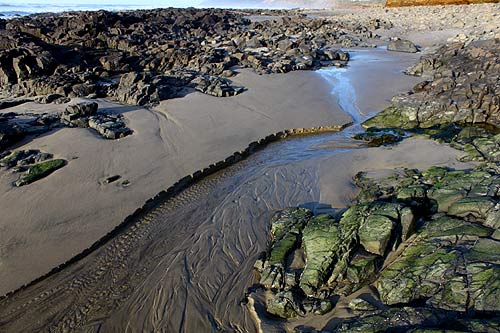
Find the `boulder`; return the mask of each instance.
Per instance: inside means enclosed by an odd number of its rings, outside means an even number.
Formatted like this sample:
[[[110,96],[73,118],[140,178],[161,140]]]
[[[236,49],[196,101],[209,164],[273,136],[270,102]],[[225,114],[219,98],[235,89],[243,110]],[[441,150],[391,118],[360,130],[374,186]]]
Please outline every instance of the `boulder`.
[[[411,41],[407,40],[399,39],[395,39],[397,40],[391,40],[387,45],[387,50],[391,51],[402,52],[410,53],[414,53],[418,52],[418,48]]]
[[[44,161],[52,158],[52,154],[44,153],[40,152],[40,150],[33,149],[31,150],[18,150],[11,153],[0,159],[0,166],[3,167],[10,168],[26,166],[32,164]]]
[[[71,115],[75,115],[79,117],[85,117],[92,116],[96,114],[98,108],[98,104],[95,102],[80,102],[75,104],[69,105],[66,108],[66,113]]]
[[[132,134],[133,131],[129,128],[128,128],[123,120],[123,116],[119,115],[113,115],[99,114],[101,115],[93,116],[88,118],[88,126],[93,129],[94,129],[103,137],[107,139],[119,139]]]

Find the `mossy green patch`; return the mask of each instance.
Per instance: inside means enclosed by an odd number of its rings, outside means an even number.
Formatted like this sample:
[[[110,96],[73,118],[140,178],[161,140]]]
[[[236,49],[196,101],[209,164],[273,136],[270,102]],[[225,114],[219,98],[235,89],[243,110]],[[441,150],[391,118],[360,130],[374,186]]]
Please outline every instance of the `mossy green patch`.
[[[47,176],[58,169],[66,165],[66,161],[62,159],[51,160],[47,161],[31,166],[26,173],[22,176],[15,183],[16,186],[21,186],[29,184]]]

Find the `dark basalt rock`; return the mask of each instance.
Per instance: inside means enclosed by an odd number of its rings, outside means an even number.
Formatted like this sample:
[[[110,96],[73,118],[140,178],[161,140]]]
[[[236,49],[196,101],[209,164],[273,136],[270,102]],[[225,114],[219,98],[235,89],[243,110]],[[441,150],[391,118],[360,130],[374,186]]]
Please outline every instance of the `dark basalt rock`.
[[[159,10],[111,12],[104,11],[41,15],[12,19],[6,23],[0,34],[0,90],[11,96],[38,96],[56,94],[66,97],[115,97],[123,103],[138,105],[153,105],[164,99],[176,97],[182,88],[190,87],[215,96],[233,96],[243,91],[238,87],[232,87],[224,78],[234,66],[253,68],[260,73],[274,73],[317,68],[322,66],[343,65],[349,60],[349,55],[335,47],[370,46],[366,40],[377,37],[366,26],[376,29],[381,26],[381,22],[350,23],[298,15],[296,11],[269,11],[268,15],[277,15],[275,19],[252,23],[244,15],[253,15],[251,11],[233,11],[217,9],[163,9]],[[188,71],[192,77],[188,80],[176,80]]]
[[[44,133],[59,125],[58,116],[49,114],[35,114],[27,113],[19,114],[12,112],[7,113],[0,114],[0,151],[5,149],[28,136],[29,135],[35,135]]]
[[[71,114],[82,117],[91,116],[96,114],[98,108],[98,104],[95,102],[80,102],[80,103],[69,105],[67,106],[65,111],[69,114]]]
[[[53,103],[60,104],[67,103],[71,100],[59,94],[53,94],[49,94],[44,96],[40,96],[36,98],[35,99],[36,102],[42,104],[46,104]]]

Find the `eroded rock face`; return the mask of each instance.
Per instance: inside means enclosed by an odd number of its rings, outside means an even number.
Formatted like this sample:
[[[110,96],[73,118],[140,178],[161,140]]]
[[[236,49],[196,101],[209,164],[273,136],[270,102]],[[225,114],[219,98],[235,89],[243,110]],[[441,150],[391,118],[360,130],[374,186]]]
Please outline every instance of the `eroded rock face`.
[[[288,209],[277,214],[272,221],[272,239],[266,256],[255,265],[260,273],[260,283],[268,292],[267,309],[270,314],[284,318],[289,318],[327,312],[335,305],[336,296],[349,295],[358,289],[372,284],[377,290],[380,302],[386,307],[384,311],[359,298],[351,307],[357,319],[345,320],[338,325],[335,332],[361,332],[404,331],[435,328],[479,332],[489,325],[490,318],[497,316],[500,311],[500,283],[499,277],[500,242],[492,237],[500,225],[499,219],[500,177],[496,171],[484,166],[474,170],[458,171],[435,167],[422,172],[411,170],[380,179],[370,179],[361,174],[356,177],[356,184],[362,188],[356,203],[339,216],[315,215],[304,209]],[[265,267],[279,266],[280,283],[271,283]],[[302,251],[304,256],[303,265],[294,266],[292,278],[287,279],[295,254]],[[460,318],[467,314],[467,319],[461,322],[450,320]]]

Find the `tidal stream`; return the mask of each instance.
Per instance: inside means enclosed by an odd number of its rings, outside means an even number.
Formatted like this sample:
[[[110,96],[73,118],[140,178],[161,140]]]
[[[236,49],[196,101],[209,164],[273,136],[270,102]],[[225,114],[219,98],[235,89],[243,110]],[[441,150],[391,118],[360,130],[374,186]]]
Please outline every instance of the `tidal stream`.
[[[363,84],[362,68],[373,68],[371,75],[386,76],[385,80],[402,76],[401,72],[416,56],[406,58],[380,49],[351,51],[350,67],[322,69],[318,72],[332,88],[342,110],[352,116],[354,125],[341,132],[291,138],[271,144],[248,158],[198,182],[160,205],[128,227],[95,251],[59,272],[5,299],[0,302],[0,329],[10,331],[70,330],[131,332],[148,331],[181,332],[255,332],[257,328],[247,308],[242,302],[247,288],[253,284],[252,266],[256,258],[266,247],[270,218],[275,211],[284,207],[302,205],[319,210],[326,206],[320,202],[319,169],[314,160],[365,147],[351,138],[352,134],[361,131],[360,123],[380,109],[368,109],[370,94],[362,90]],[[381,91],[385,101],[398,91]]]

